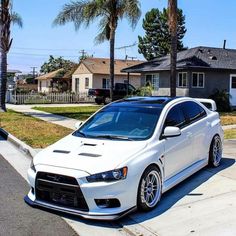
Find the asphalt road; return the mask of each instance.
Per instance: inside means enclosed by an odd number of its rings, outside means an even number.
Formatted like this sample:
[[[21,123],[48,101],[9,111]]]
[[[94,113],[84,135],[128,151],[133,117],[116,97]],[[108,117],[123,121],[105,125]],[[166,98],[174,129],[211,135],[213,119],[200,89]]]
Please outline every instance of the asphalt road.
[[[69,225],[57,215],[48,212],[42,211],[37,211],[24,203],[23,197],[27,192],[29,188],[26,182],[13,168],[0,154],[0,200],[1,204],[0,209],[0,236],[16,236],[25,235],[23,236],[32,235],[47,235],[70,236],[77,235]]]

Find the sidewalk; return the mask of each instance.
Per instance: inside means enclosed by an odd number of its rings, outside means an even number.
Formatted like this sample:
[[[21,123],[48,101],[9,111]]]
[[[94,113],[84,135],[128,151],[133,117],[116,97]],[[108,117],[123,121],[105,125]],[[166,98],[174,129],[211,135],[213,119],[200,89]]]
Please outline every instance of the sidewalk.
[[[36,105],[19,105],[7,104],[7,109],[9,109],[13,110],[17,112],[20,112],[24,114],[29,115],[36,118],[49,122],[59,125],[63,126],[70,129],[75,129],[75,124],[80,121],[75,119],[69,118],[63,116],[57,115],[50,113],[45,112],[32,109],[32,107],[35,107]],[[86,104],[60,104],[61,107],[73,106],[77,106],[79,105],[83,106]],[[37,105],[39,107],[57,106],[60,106],[56,104],[48,104],[46,105]]]
[[[45,112],[32,109],[32,107],[58,107],[85,106],[97,106],[94,104],[55,104],[35,105],[19,105],[7,104],[7,109],[9,109],[26,114],[45,121],[60,125],[74,130],[75,128],[75,124],[80,121],[75,119],[69,118],[63,116],[57,115],[50,113]],[[223,130],[234,129],[236,129],[236,124],[232,125],[223,126]]]

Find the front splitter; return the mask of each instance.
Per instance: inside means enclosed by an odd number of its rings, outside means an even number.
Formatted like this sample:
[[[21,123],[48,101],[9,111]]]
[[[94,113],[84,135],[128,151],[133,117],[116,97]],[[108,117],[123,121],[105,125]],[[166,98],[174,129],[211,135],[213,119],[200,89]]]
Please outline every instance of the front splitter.
[[[101,220],[107,220],[107,221],[120,219],[122,217],[136,210],[137,209],[136,206],[129,209],[120,213],[116,214],[101,214],[97,215],[88,213],[90,212],[85,212],[67,208],[62,207],[51,204],[41,201],[35,200],[37,201],[32,201],[27,194],[24,198],[24,201],[29,205],[33,207],[39,207],[46,208],[48,209],[66,213],[69,214],[76,215],[86,219]]]

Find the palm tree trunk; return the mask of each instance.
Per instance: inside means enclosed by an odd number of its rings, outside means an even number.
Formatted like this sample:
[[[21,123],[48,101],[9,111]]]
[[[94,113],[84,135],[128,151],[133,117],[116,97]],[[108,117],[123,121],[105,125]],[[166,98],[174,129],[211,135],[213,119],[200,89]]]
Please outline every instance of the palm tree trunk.
[[[7,78],[7,55],[5,51],[3,50],[1,50],[1,74],[0,72],[1,80],[1,89],[0,93],[1,91],[0,101],[1,109],[4,111],[6,111],[6,107],[5,103],[6,97]]]
[[[171,35],[171,43],[170,62],[170,95],[171,97],[175,97],[176,95],[176,72],[177,54],[177,0],[168,0],[169,19],[169,28]]]
[[[113,101],[113,97],[114,83],[114,61],[115,45],[115,28],[111,28],[110,35],[110,95],[111,101]]]

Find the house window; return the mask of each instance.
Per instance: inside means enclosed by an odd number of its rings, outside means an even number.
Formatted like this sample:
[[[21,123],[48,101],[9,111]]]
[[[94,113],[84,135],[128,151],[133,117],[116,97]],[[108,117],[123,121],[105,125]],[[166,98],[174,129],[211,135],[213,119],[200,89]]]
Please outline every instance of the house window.
[[[183,88],[187,87],[187,73],[185,72],[182,72],[178,73],[178,87],[183,87]]]
[[[42,91],[42,81],[39,81],[39,91]]]
[[[159,88],[159,74],[148,74],[147,76],[146,74],[146,79],[145,83],[146,81],[146,86],[149,85],[151,85],[153,88],[153,90],[158,90]]]
[[[232,76],[231,79],[231,87],[232,89],[236,89],[236,77],[234,76]]]
[[[85,78],[85,89],[88,89],[89,87],[89,78]]]
[[[102,81],[102,88],[105,89],[109,89],[110,87],[110,79],[103,78]]]
[[[192,87],[195,88],[204,88],[205,78],[205,74],[203,73],[199,73],[195,72],[193,73],[192,74]]]

